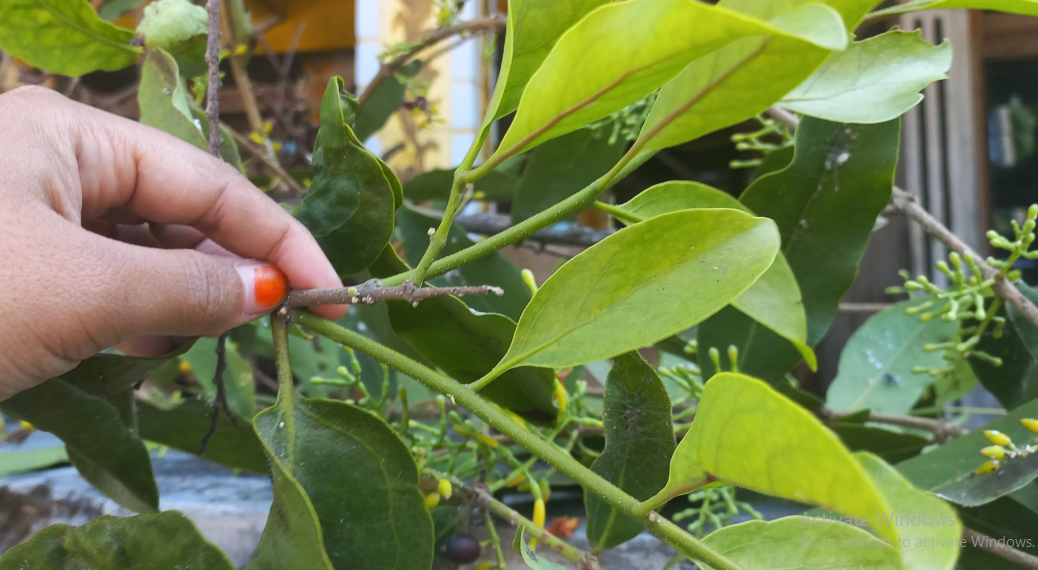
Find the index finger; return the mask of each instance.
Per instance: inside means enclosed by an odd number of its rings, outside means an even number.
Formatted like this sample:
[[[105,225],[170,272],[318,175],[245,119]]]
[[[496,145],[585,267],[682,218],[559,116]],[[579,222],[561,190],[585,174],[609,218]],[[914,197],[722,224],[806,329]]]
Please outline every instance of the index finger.
[[[124,206],[148,221],[194,226],[215,242],[237,255],[273,263],[283,271],[294,289],[341,288],[342,283],[333,267],[307,229],[230,165],[185,142],[161,131],[83,105],[75,104],[74,112],[85,118],[73,132],[82,185],[84,218],[100,214],[111,209]],[[327,306],[316,309],[324,316],[337,320],[345,314],[346,306]]]

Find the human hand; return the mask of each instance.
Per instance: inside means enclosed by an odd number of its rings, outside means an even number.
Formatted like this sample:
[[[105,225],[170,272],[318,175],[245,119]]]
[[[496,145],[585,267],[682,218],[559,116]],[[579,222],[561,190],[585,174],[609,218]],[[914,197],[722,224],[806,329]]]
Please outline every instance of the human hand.
[[[342,287],[336,273],[307,229],[227,164],[161,131],[71,101],[52,91],[31,86],[0,95],[0,284],[3,290],[3,325],[0,329],[0,401],[76,366],[83,359],[114,345],[127,352],[160,354],[169,350],[172,341],[160,335],[213,336],[271,311],[286,294],[286,283],[301,289]],[[332,320],[345,315],[346,306],[315,309]]]

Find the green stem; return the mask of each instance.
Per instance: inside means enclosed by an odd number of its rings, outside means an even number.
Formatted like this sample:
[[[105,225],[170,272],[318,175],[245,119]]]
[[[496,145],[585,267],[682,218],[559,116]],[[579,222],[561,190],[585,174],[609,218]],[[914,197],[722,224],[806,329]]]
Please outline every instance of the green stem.
[[[605,212],[622,221],[626,224],[638,223],[645,220],[645,218],[626,211],[614,205],[599,201],[595,201],[594,206],[595,208]]]
[[[485,523],[492,542],[495,554],[498,570],[506,570],[507,565],[500,542],[500,539],[493,521],[490,510],[488,508],[485,512]]]
[[[482,398],[470,388],[360,334],[308,312],[299,312],[295,315],[299,323],[324,336],[361,352],[400,371],[429,387],[448,396],[500,432],[570,477],[587,490],[596,494],[645,527],[653,535],[692,558],[699,560],[718,570],[741,570],[739,566],[668,520],[652,512],[639,513],[639,501],[589,469],[572,457],[514,421],[503,411]]]
[[[465,158],[456,171],[449,198],[444,214],[436,231],[430,239],[429,244],[418,265],[412,272],[414,283],[419,286],[423,284],[431,265],[446,243],[453,220],[460,208],[464,194],[463,189],[467,182],[473,182],[481,176],[477,176],[472,180],[466,180],[465,175],[473,165],[484,142],[478,137],[469,150]]]
[[[571,214],[591,206],[596,199],[624,175],[651,158],[652,153],[633,154],[629,152],[613,169],[596,181],[565,200],[502,232],[489,237],[461,251],[433,262],[423,278],[430,278],[438,276],[479,259],[527,237],[539,230],[557,223]],[[399,285],[409,279],[416,282],[417,269],[381,280],[385,286]]]
[[[277,400],[275,404],[278,409],[278,421],[288,435],[285,439],[285,456],[281,459],[286,469],[290,474],[294,463],[295,422],[294,413],[294,386],[290,360],[287,326],[284,317],[274,313],[270,318],[276,367],[279,387]]]

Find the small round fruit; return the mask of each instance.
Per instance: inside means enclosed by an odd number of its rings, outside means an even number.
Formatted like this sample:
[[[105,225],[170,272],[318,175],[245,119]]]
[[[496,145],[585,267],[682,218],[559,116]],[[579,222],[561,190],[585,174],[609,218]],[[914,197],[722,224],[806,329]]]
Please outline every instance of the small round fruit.
[[[444,556],[449,561],[458,564],[465,564],[473,562],[478,559],[481,551],[479,541],[471,535],[454,535],[448,541],[444,547]]]

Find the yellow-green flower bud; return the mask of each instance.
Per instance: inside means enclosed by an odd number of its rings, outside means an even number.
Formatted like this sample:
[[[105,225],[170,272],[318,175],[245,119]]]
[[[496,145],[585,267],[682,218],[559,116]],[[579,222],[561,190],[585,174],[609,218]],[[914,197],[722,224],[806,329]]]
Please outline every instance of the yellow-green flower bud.
[[[973,472],[978,475],[983,475],[993,473],[999,470],[1000,464],[997,460],[988,460]]]
[[[1038,419],[1025,418],[1020,420],[1021,424],[1026,428],[1034,433],[1038,433]]]
[[[990,459],[1001,460],[1005,455],[1005,450],[1003,447],[996,445],[992,445],[984,448],[980,451],[981,455]]]
[[[427,510],[431,510],[437,506],[438,506],[441,498],[440,494],[435,492],[425,496],[425,503]]]
[[[985,430],[983,433],[990,442],[998,446],[1004,447],[1008,447],[1012,445],[1012,441],[1008,436],[996,430]]]
[[[452,482],[448,479],[443,479],[438,482],[437,486],[439,494],[445,499],[450,499],[452,495],[453,491]]]

